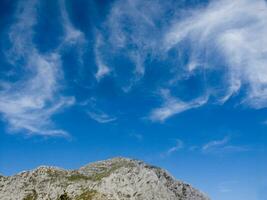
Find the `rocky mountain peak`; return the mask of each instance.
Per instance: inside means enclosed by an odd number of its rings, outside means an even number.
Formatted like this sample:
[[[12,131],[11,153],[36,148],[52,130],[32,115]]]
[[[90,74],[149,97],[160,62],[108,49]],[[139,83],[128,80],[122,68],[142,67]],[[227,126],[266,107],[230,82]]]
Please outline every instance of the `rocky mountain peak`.
[[[77,170],[66,170],[54,167],[41,166],[34,170],[22,172],[16,175],[8,177],[0,176],[0,199],[3,200],[128,200],[186,200],[208,200],[208,197],[188,184],[176,180],[164,170],[147,164],[142,161],[119,157],[111,159],[97,162],[89,164]]]

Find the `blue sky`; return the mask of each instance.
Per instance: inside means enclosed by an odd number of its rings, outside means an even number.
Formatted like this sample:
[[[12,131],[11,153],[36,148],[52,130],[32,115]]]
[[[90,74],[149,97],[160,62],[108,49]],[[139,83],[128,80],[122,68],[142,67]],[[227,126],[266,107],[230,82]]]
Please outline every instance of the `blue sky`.
[[[267,160],[266,156],[267,132],[267,6],[266,0],[210,0],[170,0],[166,1],[152,0],[68,0],[49,1],[27,0],[16,1],[2,0],[0,7],[0,173],[10,175],[42,165],[54,165],[70,169],[77,168],[89,162],[120,156],[137,158],[166,169],[178,179],[183,180],[204,191],[214,200],[263,200],[267,198]]]

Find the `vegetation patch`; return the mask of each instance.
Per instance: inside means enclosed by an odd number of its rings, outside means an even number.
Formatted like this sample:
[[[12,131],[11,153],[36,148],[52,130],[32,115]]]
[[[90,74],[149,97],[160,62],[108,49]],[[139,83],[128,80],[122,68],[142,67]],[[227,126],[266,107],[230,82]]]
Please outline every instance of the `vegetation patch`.
[[[122,167],[133,167],[134,165],[135,164],[125,161],[122,161],[114,163],[112,165],[105,167],[101,167],[101,171],[99,172],[97,172],[89,177],[90,180],[95,181],[99,181],[104,178],[110,176],[113,172]]]
[[[27,196],[22,199],[24,200],[37,200],[38,196],[37,192],[35,191],[37,190],[32,190],[32,193],[31,193],[27,195],[25,195]]]
[[[97,166],[96,168],[100,169],[99,170],[98,172],[94,172],[93,174],[89,175],[85,175],[78,172],[76,172],[66,177],[68,180],[73,182],[76,181],[81,181],[83,180],[88,181],[86,180],[95,181],[99,181],[104,178],[110,176],[113,172],[122,167],[129,167],[133,166],[133,164],[128,162],[117,162],[107,166]]]
[[[87,176],[80,173],[74,173],[76,174],[72,174],[66,178],[70,181],[75,181],[86,180],[90,180],[90,177]]]
[[[75,198],[75,200],[93,200],[93,198],[99,193],[95,190],[87,190],[80,195]]]

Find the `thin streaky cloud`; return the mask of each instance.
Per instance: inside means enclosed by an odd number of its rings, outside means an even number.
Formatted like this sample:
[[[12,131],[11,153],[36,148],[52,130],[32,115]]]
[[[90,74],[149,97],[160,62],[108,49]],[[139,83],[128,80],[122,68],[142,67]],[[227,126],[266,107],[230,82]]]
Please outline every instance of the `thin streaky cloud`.
[[[136,1],[125,0],[127,1],[120,0],[113,2],[110,12],[105,21],[101,30],[102,36],[107,35],[103,38],[104,50],[99,49],[98,53],[96,55],[96,59],[97,59],[104,54],[111,56],[118,57],[116,56],[126,57],[131,64],[131,71],[132,76],[122,88],[123,91],[127,93],[144,77],[146,70],[145,62],[149,55],[153,52],[157,53],[158,46],[157,42],[159,38],[155,38],[161,31],[156,25],[158,19],[163,20],[161,15],[163,12],[161,9],[165,3],[160,3],[157,1],[145,1],[135,0]],[[108,66],[109,70],[112,68],[116,75],[116,64],[109,61]],[[128,28],[125,28],[127,24]],[[133,65],[134,69],[132,69]]]
[[[162,106],[151,111],[149,118],[152,121],[156,121],[163,122],[167,119],[177,114],[185,111],[188,110],[199,107],[207,103],[208,99],[207,97],[202,97],[195,99],[190,102],[185,102],[180,100],[176,98],[171,96],[169,90],[163,90],[161,95],[164,101]]]
[[[266,76],[267,56],[267,47],[266,49],[267,40],[265,36],[267,33],[267,3],[263,0],[257,0],[253,1],[247,0],[238,0],[234,1],[228,0],[220,0],[218,1],[212,1],[207,7],[194,10],[186,17],[173,23],[174,24],[165,35],[165,47],[167,51],[171,49],[179,49],[180,44],[184,41],[189,41],[188,44],[192,49],[189,56],[194,63],[196,59],[199,64],[194,66],[193,70],[199,70],[202,66],[202,70],[209,69],[209,71],[218,69],[218,64],[221,60],[224,67],[225,78],[221,84],[225,87],[224,93],[217,97],[218,102],[222,103],[226,102],[229,98],[238,93],[242,87],[246,89],[246,94],[240,102],[254,108],[262,108],[267,106],[267,90],[266,86],[267,81]],[[217,96],[217,91],[213,94]]]
[[[207,5],[184,11],[178,7],[176,7],[174,2],[168,3],[164,3],[157,1],[145,1],[136,0],[134,1],[115,1],[105,23],[107,27],[103,32],[107,32],[109,36],[105,41],[106,49],[110,48],[110,54],[118,56],[127,54],[129,61],[133,61],[136,65],[136,72],[141,72],[141,77],[146,73],[148,54],[149,59],[159,61],[161,64],[168,63],[166,70],[174,71],[177,70],[177,74],[174,73],[174,77],[180,78],[170,78],[175,81],[166,80],[169,85],[170,90],[193,75],[201,72],[207,74],[200,79],[205,87],[201,96],[209,95],[212,99],[209,103],[223,104],[232,98],[238,96],[238,104],[257,109],[265,108],[267,105],[267,81],[266,77],[267,55],[266,40],[267,30],[267,3],[263,0],[235,0],[237,1],[226,0],[210,1]],[[152,111],[151,118],[155,121],[163,121],[169,117],[182,112],[196,107],[200,107],[207,103],[199,102],[193,98],[187,101],[180,101],[178,98],[176,103],[168,104]],[[128,87],[123,87],[127,93],[141,78],[132,78]],[[188,62],[184,63],[178,55],[183,53],[188,55]],[[213,74],[217,74],[219,70],[222,78],[215,82]],[[167,55],[177,52],[177,57],[170,57]],[[131,27],[128,32],[125,29],[126,24]],[[109,68],[115,68],[111,63]],[[159,87],[165,84],[159,82]],[[134,49],[128,48],[130,46],[134,46]],[[174,108],[172,113],[170,107]]]
[[[81,44],[86,42],[85,36],[84,35],[81,31],[74,27],[70,20],[67,10],[66,5],[66,0],[60,0],[59,2],[61,15],[62,17],[62,23],[64,30],[64,35],[65,33],[64,39],[62,43],[62,45],[69,44]]]
[[[101,111],[88,111],[87,113],[91,119],[92,119],[99,123],[109,123],[117,120],[117,118],[115,117],[110,116],[107,114]]]
[[[202,146],[201,149],[202,152],[205,153],[216,153],[214,154],[220,153],[224,154],[225,153],[231,153],[246,152],[251,150],[252,149],[247,146],[244,146],[231,144],[231,138],[228,136],[227,136],[220,140],[216,140],[210,141]]]
[[[69,134],[66,131],[54,128],[51,117],[68,106],[72,105],[75,101],[74,97],[64,97],[59,94],[59,83],[62,78],[63,80],[63,73],[61,69],[61,57],[57,52],[53,52],[44,55],[40,53],[33,42],[33,28],[37,23],[37,11],[38,1],[30,1],[20,2],[17,9],[15,22],[10,28],[9,35],[9,39],[11,43],[11,48],[5,51],[6,59],[14,66],[22,68],[25,74],[20,74],[21,79],[16,82],[4,82],[5,89],[1,90],[0,101],[0,111],[3,117],[3,119],[7,121],[9,130],[13,132],[25,132],[30,135],[65,136]]]
[[[202,150],[203,150],[205,151],[210,149],[213,148],[219,147],[224,145],[228,143],[230,139],[229,137],[225,137],[221,140],[214,140],[209,142],[204,145],[203,144]]]
[[[99,81],[103,78],[103,77],[108,75],[111,71],[109,67],[105,64],[105,62],[103,58],[103,56],[100,50],[104,43],[103,39],[100,33],[97,33],[96,35],[96,39],[94,48],[95,60],[97,67],[97,73],[96,71],[95,76],[98,82]]]
[[[175,145],[171,147],[166,151],[160,154],[162,155],[159,155],[163,158],[170,156],[176,152],[177,152],[183,149],[185,146],[183,141],[179,139],[176,139],[175,141]]]

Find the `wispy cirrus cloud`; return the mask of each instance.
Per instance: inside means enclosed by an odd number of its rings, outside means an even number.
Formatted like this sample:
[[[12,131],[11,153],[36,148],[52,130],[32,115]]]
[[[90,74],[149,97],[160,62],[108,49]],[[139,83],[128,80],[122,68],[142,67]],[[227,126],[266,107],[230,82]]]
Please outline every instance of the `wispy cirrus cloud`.
[[[1,81],[0,102],[0,111],[4,120],[8,122],[10,131],[21,132],[25,132],[30,135],[63,136],[68,136],[67,132],[63,130],[55,128],[51,119],[53,115],[54,115],[68,106],[72,105],[75,101],[75,97],[66,97],[60,94],[60,83],[63,78],[63,73],[61,67],[61,56],[58,48],[46,54],[40,53],[33,41],[34,31],[34,26],[38,23],[37,18],[37,8],[40,2],[33,0],[27,0],[29,1],[20,2],[17,9],[15,21],[13,25],[11,25],[9,33],[9,40],[12,46],[5,52],[8,61],[15,68],[24,73],[19,75],[19,79],[15,82]],[[66,27],[70,27],[66,16],[63,12],[64,23]],[[71,41],[74,37],[68,39],[61,44]],[[72,30],[67,28],[67,35],[74,30]]]
[[[98,122],[99,123],[109,123],[114,121],[118,118],[110,116],[107,114],[101,111],[96,111],[96,110],[94,111],[88,111],[87,113],[90,117],[92,119]]]
[[[163,100],[161,105],[151,109],[149,116],[150,121],[163,122],[171,117],[188,110],[200,107],[209,103],[223,104],[231,98],[238,96],[237,103],[248,106],[254,109],[259,109],[267,107],[267,80],[266,76],[267,56],[266,41],[267,29],[267,6],[265,0],[238,0],[234,1],[226,0],[213,0],[206,4],[196,8],[184,10],[181,2],[173,1],[164,2],[156,0],[140,1],[142,0],[126,1],[118,0],[111,3],[111,8],[105,22],[98,28],[93,46],[96,65],[98,66],[95,78],[99,81],[104,77],[111,74],[118,79],[118,84],[124,92],[129,92],[134,85],[141,80],[150,77],[151,68],[164,68],[164,73],[151,89],[153,94],[160,88],[165,88],[167,92],[163,92],[156,96]],[[15,82],[1,80],[0,112],[11,128],[18,130],[25,130],[31,133],[51,134],[55,130],[51,119],[57,112],[74,103],[74,98],[65,97],[61,92],[61,83],[64,79],[64,74],[62,70],[62,55],[66,48],[78,47],[78,51],[83,51],[83,45],[87,44],[86,35],[72,24],[68,11],[66,1],[59,0],[59,12],[61,16],[63,32],[62,41],[58,46],[47,53],[42,53],[34,42],[35,27],[38,23],[38,16],[37,9],[39,1],[29,0],[20,3],[16,13],[15,22],[10,28],[9,37],[11,48],[5,52],[9,63],[23,72]],[[187,85],[192,88],[190,80],[197,77],[203,86],[199,92],[194,91],[179,90],[180,85]],[[117,118],[92,109],[91,116],[104,123]],[[190,92],[190,98],[183,98]],[[37,123],[42,117],[44,122]]]
[[[192,71],[201,68],[209,73],[213,71],[220,70],[220,66],[224,68],[223,72],[226,77],[220,82],[221,86],[226,88],[217,100],[225,103],[233,94],[238,93],[242,88],[246,91],[241,102],[254,108],[261,108],[267,106],[266,96],[267,94],[267,86],[266,88],[267,79],[265,75],[267,68],[267,50],[266,46],[267,42],[265,35],[267,34],[267,5],[266,1],[262,0],[251,1],[247,0],[239,0],[235,1],[227,0],[220,0],[218,1],[212,1],[207,7],[199,9],[193,10],[189,16],[176,22],[174,19],[173,25],[166,34],[165,39],[165,45],[167,49],[177,48],[178,50],[182,42],[186,41],[190,49],[190,58],[189,67],[191,63],[200,63],[187,70]],[[217,97],[218,91],[215,90],[212,95]]]
[[[211,140],[206,143],[191,145],[187,143],[180,139],[175,139],[175,144],[165,151],[160,154],[160,157],[165,158],[174,154],[179,151],[183,150],[183,152],[192,153],[200,153],[204,155],[210,155],[223,156],[235,153],[242,153],[254,150],[250,147],[251,146],[245,145],[234,144],[231,137],[230,136],[226,136],[221,139],[215,140]]]
[[[167,101],[160,107],[153,110],[150,118],[154,121],[163,121],[169,117],[189,109],[202,106],[207,103],[223,104],[233,97],[238,96],[238,103],[256,109],[265,108],[267,104],[267,80],[266,76],[267,56],[266,41],[267,27],[267,3],[263,0],[238,0],[234,1],[228,0],[211,1],[198,7],[191,9],[180,7],[181,2],[169,1],[169,3],[156,1],[115,1],[107,18],[103,32],[107,31],[109,35],[106,39],[106,46],[113,55],[124,56],[135,63],[137,73],[142,76],[146,73],[147,61],[152,60],[165,65],[167,70],[174,76],[159,83],[158,88],[165,87],[169,89],[177,87],[186,80],[190,80],[194,75],[202,73],[205,75],[198,77],[203,85],[202,94],[194,96],[188,101],[175,100]],[[204,96],[213,100],[209,102],[201,101],[198,96]],[[174,96],[181,96],[185,94],[178,94]],[[114,68],[111,63],[110,68]],[[131,79],[137,81],[141,79]]]
[[[161,154],[161,157],[165,157],[170,156],[176,152],[183,149],[185,146],[183,141],[179,139],[176,139],[175,141],[175,145],[169,148],[168,150]]]
[[[102,79],[104,76],[108,75],[111,71],[111,69],[106,65],[101,52],[101,47],[104,46],[104,43],[102,35],[99,33],[97,33],[94,47],[95,61],[98,68],[96,74],[95,72],[95,76],[98,81]]]
[[[61,45],[63,45],[63,46],[67,44],[72,45],[81,45],[86,42],[85,35],[81,31],[74,27],[70,20],[67,10],[66,5],[66,0],[60,0],[59,3],[60,12],[62,17],[62,24],[64,31],[64,36]]]
[[[184,146],[184,144],[182,140],[178,139],[176,141],[176,145],[172,147],[169,149],[168,148],[167,155],[169,155],[183,148]]]
[[[203,153],[228,153],[241,152],[245,152],[250,150],[251,149],[246,146],[235,145],[231,144],[231,138],[228,136],[227,136],[220,140],[214,140],[210,141],[202,146],[201,149]]]
[[[182,101],[176,98],[171,96],[169,90],[161,90],[161,95],[163,99],[163,104],[161,107],[153,109],[149,116],[149,119],[153,121],[158,121],[163,122],[167,119],[175,115],[176,114],[183,112],[187,110],[199,107],[206,103],[208,100],[208,98],[206,97],[201,97],[190,102],[188,102]]]
[[[209,142],[204,145],[203,144],[202,150],[205,151],[215,148],[220,147],[225,145],[229,142],[230,138],[228,137],[226,137],[221,140],[214,140]]]
[[[106,123],[110,123],[116,121],[117,119],[117,117],[113,115],[114,116],[110,115],[98,107],[100,107],[97,102],[99,102],[97,98],[91,97],[90,99],[80,104],[81,106],[85,107],[86,111],[86,114],[93,120],[97,122],[102,124]]]
[[[109,14],[100,31],[102,38],[104,44],[102,50],[99,47],[96,56],[96,63],[106,63],[104,58],[106,54],[109,56],[126,58],[129,63],[127,67],[132,76],[123,87],[123,91],[129,92],[131,89],[145,74],[146,69],[145,62],[152,52],[158,55],[158,42],[159,36],[162,31],[156,24],[159,20],[163,22],[162,14],[165,12],[166,4],[161,1],[152,1],[150,0],[146,1],[134,0],[136,1],[126,0],[127,1],[118,0],[113,3]],[[115,70],[120,68],[113,61],[109,60],[109,69]],[[99,70],[98,74],[104,70],[101,69],[107,69],[98,64],[99,66]],[[99,57],[102,57],[101,62],[99,62]],[[95,43],[98,44],[98,36]],[[99,31],[96,36],[100,35]]]

